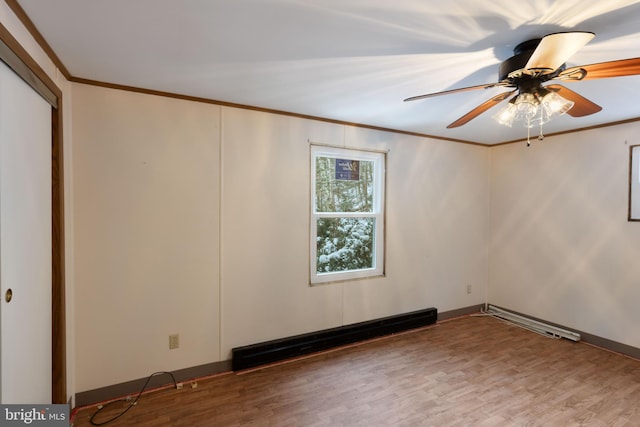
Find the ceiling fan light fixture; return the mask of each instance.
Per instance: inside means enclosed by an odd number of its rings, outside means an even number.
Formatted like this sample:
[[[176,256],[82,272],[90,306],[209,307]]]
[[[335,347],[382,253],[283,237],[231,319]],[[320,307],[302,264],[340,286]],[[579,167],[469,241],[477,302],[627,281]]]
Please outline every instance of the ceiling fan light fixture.
[[[543,125],[554,118],[567,112],[573,107],[574,102],[566,99],[555,92],[544,88],[540,88],[534,92],[522,92],[509,101],[508,105],[496,113],[493,117],[498,123],[506,126],[511,127],[514,121],[521,121],[525,127],[530,128],[536,125]]]
[[[538,112],[539,102],[537,98],[533,93],[529,93],[525,92],[520,94],[516,97],[515,104],[517,108],[516,120],[523,120],[528,122],[534,118]]]
[[[545,113],[551,117],[560,115],[564,114],[568,111],[574,106],[574,102],[567,99],[561,96],[557,93],[553,91],[548,91],[548,93],[542,97],[540,103],[544,109]]]
[[[499,123],[506,126],[511,127],[514,121],[521,121],[525,123],[525,126],[529,127],[538,112],[540,101],[531,93],[527,92],[523,92],[510,100],[507,106],[496,113],[493,117]]]
[[[493,115],[493,118],[500,124],[511,128],[517,114],[517,108],[515,104],[516,96],[503,108]]]

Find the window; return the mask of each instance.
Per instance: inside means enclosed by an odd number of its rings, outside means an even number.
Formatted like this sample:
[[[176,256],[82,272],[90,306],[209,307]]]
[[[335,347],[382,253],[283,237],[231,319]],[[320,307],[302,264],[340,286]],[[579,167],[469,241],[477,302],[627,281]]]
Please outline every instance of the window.
[[[629,178],[629,195],[628,218],[629,221],[640,221],[640,145],[630,146],[630,155]]]
[[[311,191],[312,195],[311,212],[311,241],[310,274],[312,284],[384,275],[384,191],[385,153],[318,146],[311,146]]]

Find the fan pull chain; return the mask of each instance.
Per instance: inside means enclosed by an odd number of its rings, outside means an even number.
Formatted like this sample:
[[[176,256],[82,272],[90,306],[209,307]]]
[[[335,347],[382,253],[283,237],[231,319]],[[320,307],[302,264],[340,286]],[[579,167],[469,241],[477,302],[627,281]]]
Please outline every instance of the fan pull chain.
[[[531,120],[528,116],[527,121],[527,147],[529,147],[531,146],[530,135],[531,124]]]

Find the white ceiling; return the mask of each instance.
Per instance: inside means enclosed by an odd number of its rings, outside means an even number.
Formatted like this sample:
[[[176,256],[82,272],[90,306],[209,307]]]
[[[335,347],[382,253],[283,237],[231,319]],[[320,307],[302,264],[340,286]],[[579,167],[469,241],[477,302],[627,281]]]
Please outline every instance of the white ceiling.
[[[640,1],[624,0],[262,0],[18,0],[20,4],[73,77],[149,89],[398,130],[488,144],[526,138],[527,130],[517,125],[510,129],[497,124],[491,117],[498,107],[485,113],[460,128],[446,129],[447,125],[486,100],[505,90],[500,88],[473,91],[405,103],[405,97],[498,81],[498,63],[512,55],[515,44],[558,31],[593,31],[597,36],[566,63],[569,67],[640,56]],[[545,125],[546,134],[631,119],[640,118],[640,75],[563,84],[603,107],[603,111],[580,119],[565,115]]]

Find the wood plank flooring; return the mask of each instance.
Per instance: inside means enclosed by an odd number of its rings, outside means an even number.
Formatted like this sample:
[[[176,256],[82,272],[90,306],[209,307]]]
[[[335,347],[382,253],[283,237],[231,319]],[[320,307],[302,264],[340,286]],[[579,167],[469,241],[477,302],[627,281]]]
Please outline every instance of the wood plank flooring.
[[[323,426],[574,426],[640,426],[640,361],[594,347],[584,343],[550,339],[488,317],[462,317],[425,328],[277,365],[239,373],[230,373],[199,380],[196,389],[187,384],[183,390],[167,389],[143,395],[136,406],[110,426],[276,426],[280,427]],[[74,427],[90,426],[89,419],[96,407],[88,407],[77,411]],[[111,409],[95,420],[100,422],[116,411]]]

